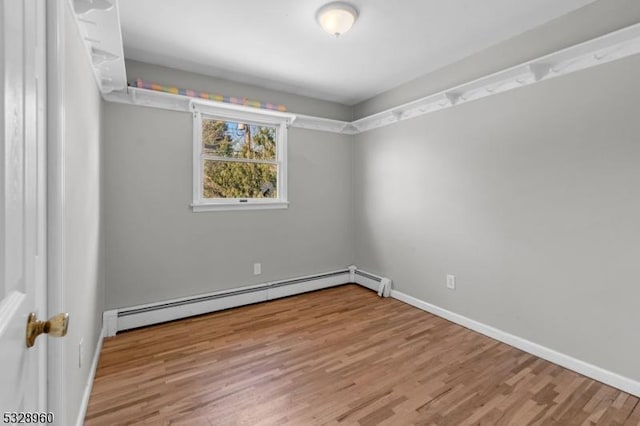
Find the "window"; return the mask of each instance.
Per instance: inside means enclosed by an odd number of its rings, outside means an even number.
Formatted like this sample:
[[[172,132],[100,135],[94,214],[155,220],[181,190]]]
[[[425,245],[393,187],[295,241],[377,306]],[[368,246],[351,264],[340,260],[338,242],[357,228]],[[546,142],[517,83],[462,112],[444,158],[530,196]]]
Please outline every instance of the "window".
[[[274,111],[254,109],[236,105],[214,105],[193,101],[192,106],[194,117],[194,183],[193,206],[194,211],[286,208],[288,204],[287,200],[286,145],[288,124],[293,121],[294,115]]]

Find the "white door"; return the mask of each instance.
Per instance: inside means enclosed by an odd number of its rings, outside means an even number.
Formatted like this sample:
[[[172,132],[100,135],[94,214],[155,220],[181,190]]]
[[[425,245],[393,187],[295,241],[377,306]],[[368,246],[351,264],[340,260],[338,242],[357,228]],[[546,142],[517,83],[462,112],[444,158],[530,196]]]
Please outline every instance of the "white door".
[[[28,315],[33,312],[42,320],[46,313],[46,293],[45,274],[46,270],[45,183],[44,176],[46,155],[44,143],[45,123],[45,21],[44,0],[0,0],[0,121],[0,424],[21,422],[20,412],[46,411],[46,339],[40,337],[32,348],[27,348],[25,336]],[[8,416],[4,413],[17,413],[16,417]]]

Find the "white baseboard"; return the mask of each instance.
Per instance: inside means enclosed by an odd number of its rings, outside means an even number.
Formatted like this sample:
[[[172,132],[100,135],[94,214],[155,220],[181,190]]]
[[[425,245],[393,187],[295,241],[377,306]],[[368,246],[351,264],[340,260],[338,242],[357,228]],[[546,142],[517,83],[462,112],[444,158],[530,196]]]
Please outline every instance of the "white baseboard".
[[[112,310],[104,312],[103,317],[107,337],[113,336],[119,331],[156,324],[241,306],[280,298],[344,284],[350,282],[350,271],[346,269],[322,274],[313,275],[243,287],[189,297],[174,299],[162,302]]]
[[[396,290],[391,290],[391,297],[438,316],[489,337],[566,368],[598,381],[614,387],[633,395],[640,397],[640,382],[599,367],[514,335],[439,307],[426,302]]]
[[[76,426],[83,426],[91,394],[96,372],[99,360],[104,338],[106,335],[106,326],[103,325],[100,335],[99,335],[88,378],[85,387],[76,422]]]

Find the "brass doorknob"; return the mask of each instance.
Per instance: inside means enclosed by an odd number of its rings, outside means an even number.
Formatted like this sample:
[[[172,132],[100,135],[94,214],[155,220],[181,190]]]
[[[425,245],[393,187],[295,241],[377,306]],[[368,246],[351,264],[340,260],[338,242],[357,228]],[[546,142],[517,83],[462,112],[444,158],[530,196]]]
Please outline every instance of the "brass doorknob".
[[[69,313],[63,313],[53,316],[47,321],[41,321],[37,320],[36,314],[33,312],[29,314],[26,333],[26,344],[28,348],[34,346],[36,338],[41,334],[47,334],[54,337],[62,337],[66,335],[68,327],[69,317]]]

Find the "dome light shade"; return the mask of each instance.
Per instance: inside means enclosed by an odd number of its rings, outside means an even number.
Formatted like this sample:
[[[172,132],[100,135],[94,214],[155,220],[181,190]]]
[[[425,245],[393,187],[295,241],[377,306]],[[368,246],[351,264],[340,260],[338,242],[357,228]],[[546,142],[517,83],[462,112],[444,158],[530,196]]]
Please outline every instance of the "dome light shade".
[[[332,2],[320,8],[317,13],[316,18],[321,27],[328,33],[337,37],[338,37],[351,29],[358,16],[358,12],[356,8],[349,4],[341,2]]]

